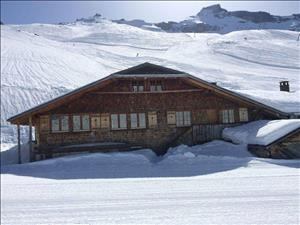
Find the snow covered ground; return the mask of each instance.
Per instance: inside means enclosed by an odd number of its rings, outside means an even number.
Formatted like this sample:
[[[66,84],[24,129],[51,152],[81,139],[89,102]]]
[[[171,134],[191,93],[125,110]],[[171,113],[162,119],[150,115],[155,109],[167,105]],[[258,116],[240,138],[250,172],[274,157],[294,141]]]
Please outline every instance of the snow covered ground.
[[[126,153],[117,153],[103,154],[99,153],[65,157],[27,164],[5,166],[1,168],[1,224],[8,224],[155,224],[299,224],[299,160],[265,160],[252,157],[246,150],[246,145],[235,145],[220,141],[216,141],[193,147],[180,146],[170,150],[164,157],[157,157],[149,150]]]

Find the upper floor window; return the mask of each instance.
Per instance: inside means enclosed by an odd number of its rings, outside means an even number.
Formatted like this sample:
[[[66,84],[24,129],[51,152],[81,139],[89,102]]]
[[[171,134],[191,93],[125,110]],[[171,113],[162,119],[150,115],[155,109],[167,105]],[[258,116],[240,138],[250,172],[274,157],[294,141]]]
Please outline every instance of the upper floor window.
[[[234,115],[234,111],[233,109],[229,109],[227,110],[222,110],[220,113],[222,123],[233,123],[235,122]]]
[[[67,115],[55,115],[51,117],[51,131],[54,132],[65,132],[69,131],[69,116]]]
[[[73,131],[86,131],[90,130],[90,119],[89,115],[85,114],[87,115],[73,115]]]
[[[144,81],[133,81],[132,84],[132,91],[137,92],[143,92],[144,90]]]
[[[162,89],[162,82],[160,81],[150,81],[150,91],[162,91],[163,87]]]

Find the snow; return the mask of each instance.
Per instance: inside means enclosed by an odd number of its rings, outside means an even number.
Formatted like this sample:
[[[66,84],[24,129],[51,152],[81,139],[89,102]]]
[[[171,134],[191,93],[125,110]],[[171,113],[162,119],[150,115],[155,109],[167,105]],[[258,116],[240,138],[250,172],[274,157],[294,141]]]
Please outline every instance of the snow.
[[[206,144],[192,147],[180,146],[170,150],[167,156],[158,157],[151,151],[146,149],[134,152],[112,153],[105,154],[99,153],[71,156],[20,165],[1,166],[1,224],[156,224],[299,224],[299,160],[282,160],[260,159],[252,157],[246,150],[246,145],[235,145],[220,141],[214,141]]]
[[[280,138],[295,130],[300,128],[300,119],[290,119],[288,120],[261,120],[248,123],[240,126],[229,128],[224,128],[222,135],[225,140],[230,140],[235,143],[244,144],[249,144],[268,145]]]

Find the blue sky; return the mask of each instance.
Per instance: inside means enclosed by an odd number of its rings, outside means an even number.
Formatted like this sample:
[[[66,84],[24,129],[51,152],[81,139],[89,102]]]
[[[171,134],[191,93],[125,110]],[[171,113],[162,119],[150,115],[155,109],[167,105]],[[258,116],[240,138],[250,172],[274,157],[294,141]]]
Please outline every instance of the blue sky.
[[[1,21],[8,24],[44,23],[72,22],[77,18],[93,16],[96,12],[101,14],[105,17],[111,19],[143,19],[150,22],[171,21],[179,21],[193,15],[197,14],[202,8],[210,5],[219,3],[224,8],[228,10],[266,11],[276,15],[288,15],[300,12],[300,5],[299,1],[223,1],[225,2],[217,1],[100,1],[16,1],[1,1]]]

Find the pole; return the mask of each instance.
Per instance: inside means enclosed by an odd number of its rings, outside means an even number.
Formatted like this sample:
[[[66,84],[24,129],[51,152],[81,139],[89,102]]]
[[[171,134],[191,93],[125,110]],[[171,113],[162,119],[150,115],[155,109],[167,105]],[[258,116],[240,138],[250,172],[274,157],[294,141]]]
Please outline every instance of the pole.
[[[22,163],[21,160],[21,150],[20,135],[20,126],[21,125],[17,124],[17,134],[18,138],[17,136],[18,140],[18,163],[21,164]]]
[[[31,159],[33,159],[33,155],[31,154],[33,154],[32,143],[32,116],[30,116],[29,119],[29,151],[30,161],[34,161]]]

